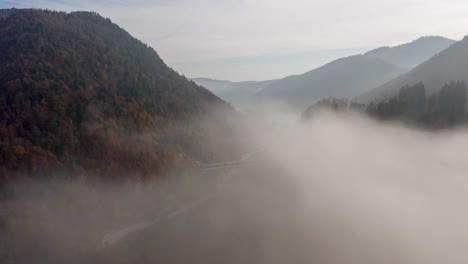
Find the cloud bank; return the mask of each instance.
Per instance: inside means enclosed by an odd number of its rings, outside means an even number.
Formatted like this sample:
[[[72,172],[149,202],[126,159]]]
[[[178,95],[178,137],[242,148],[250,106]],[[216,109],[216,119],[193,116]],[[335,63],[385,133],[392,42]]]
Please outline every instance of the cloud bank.
[[[69,185],[54,185],[54,196],[41,195],[37,184],[25,184],[24,190],[8,208],[16,213],[28,207],[32,222],[9,222],[3,226],[10,242],[1,245],[16,247],[11,252],[19,251],[32,244],[39,245],[28,254],[23,254],[25,263],[31,257],[45,259],[44,263],[72,259],[79,263],[85,261],[89,263],[153,263],[159,261],[166,263],[240,263],[413,263],[466,263],[468,242],[466,201],[468,185],[466,156],[468,147],[468,132],[465,128],[437,133],[414,130],[392,123],[380,123],[358,115],[324,113],[308,123],[299,122],[296,115],[270,110],[260,113],[241,128],[241,141],[251,141],[252,146],[261,151],[239,169],[213,172],[202,176],[190,173],[181,177],[168,177],[166,181],[136,187]],[[100,244],[104,235],[113,230],[127,230],[135,226],[140,227],[134,235],[120,244],[105,248]],[[141,225],[155,219],[163,219],[154,225]],[[179,217],[163,218],[178,211]],[[202,201],[193,206],[187,206],[198,200]],[[237,140],[233,137],[228,139],[235,144]]]

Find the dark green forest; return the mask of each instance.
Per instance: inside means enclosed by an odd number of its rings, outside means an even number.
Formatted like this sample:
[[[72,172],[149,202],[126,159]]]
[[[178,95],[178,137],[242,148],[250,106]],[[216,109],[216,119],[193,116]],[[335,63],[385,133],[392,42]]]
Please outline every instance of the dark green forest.
[[[370,115],[381,120],[393,120],[398,119],[408,123],[434,129],[446,128],[455,126],[465,124],[468,119],[466,108],[466,101],[467,91],[465,83],[460,81],[453,81],[443,86],[439,92],[427,95],[423,82],[410,86],[402,87],[399,92],[399,96],[388,100],[370,103],[367,107],[366,112]]]
[[[420,82],[412,86],[406,86],[401,88],[398,96],[387,100],[377,101],[373,101],[366,105],[357,103],[344,99],[328,98],[320,101],[312,105],[302,114],[302,118],[307,120],[311,118],[322,110],[337,111],[354,111],[363,112],[373,118],[384,121],[399,121],[411,126],[420,127],[426,129],[443,129],[466,124],[468,120],[468,114],[466,101],[467,93],[466,84],[462,81],[453,81],[446,84],[437,92],[428,95],[425,88],[424,84]]]

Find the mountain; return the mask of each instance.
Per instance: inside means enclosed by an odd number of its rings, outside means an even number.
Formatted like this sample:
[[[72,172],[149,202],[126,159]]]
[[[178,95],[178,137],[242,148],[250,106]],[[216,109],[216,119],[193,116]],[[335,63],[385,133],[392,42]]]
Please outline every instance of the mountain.
[[[342,98],[351,96],[358,94],[398,75],[404,72],[405,70],[380,59],[361,55],[356,55],[350,57],[338,59],[317,69],[313,70],[301,75],[289,76],[280,80],[276,81],[258,93],[259,99],[263,101],[271,100],[286,103],[301,108],[313,102],[326,97],[337,97]]]
[[[250,104],[254,101],[255,94],[275,81],[270,80],[257,82],[255,81],[233,82],[221,80],[217,80],[206,78],[195,78],[191,80],[206,88],[218,96],[222,99],[228,102],[240,107]]]
[[[363,55],[358,55],[336,60],[319,68],[300,75],[290,76],[273,82],[257,94],[259,98],[265,100],[273,100],[290,104],[299,107],[303,107],[310,104],[311,102],[319,100],[325,97],[352,97],[383,83],[405,72],[415,65],[421,63],[452,44],[452,40],[447,39],[440,37],[424,37],[409,43],[394,47],[385,47],[373,50]]]
[[[119,175],[130,175],[138,179],[149,177],[184,161],[181,157],[204,160],[219,155],[208,145],[204,145],[202,138],[210,134],[201,127],[197,127],[197,121],[209,116],[214,106],[233,113],[232,108],[209,91],[184,78],[167,66],[153,49],[130,35],[111,21],[91,12],[76,12],[70,13],[27,9],[19,10],[0,10],[0,127],[0,176],[12,173],[29,175],[42,173],[49,177],[64,175],[105,175],[110,178]]]
[[[432,56],[454,44],[456,41],[447,38],[436,36],[428,36],[426,37],[422,37],[409,43],[393,47],[382,47],[365,53],[366,56],[377,58],[381,59],[402,68],[409,69],[413,68]]]
[[[468,82],[468,37],[465,37],[464,39],[456,43],[405,74],[398,77],[372,90],[361,95],[356,98],[357,101],[365,102],[373,100],[380,100],[393,97],[397,95],[400,88],[407,85],[411,86],[419,82],[423,83],[428,93],[432,93],[437,91],[443,87],[447,83],[454,81],[461,81]]]

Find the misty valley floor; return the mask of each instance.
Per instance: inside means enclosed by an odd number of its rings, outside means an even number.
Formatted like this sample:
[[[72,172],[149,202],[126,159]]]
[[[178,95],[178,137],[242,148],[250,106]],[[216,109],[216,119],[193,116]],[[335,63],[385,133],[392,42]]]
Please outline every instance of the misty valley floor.
[[[468,244],[466,199],[467,187],[465,153],[468,148],[467,131],[463,129],[435,132],[415,130],[396,124],[380,123],[358,115],[325,114],[306,123],[299,122],[290,115],[274,113],[270,116],[263,116],[264,123],[254,122],[247,124],[243,138],[248,137],[263,149],[240,167],[218,171],[212,171],[185,178],[170,177],[154,186],[140,186],[139,190],[108,186],[104,188],[79,185],[69,185],[53,198],[43,201],[42,209],[33,210],[30,216],[38,221],[26,225],[6,226],[6,237],[10,244],[3,240],[1,246],[7,249],[2,258],[13,263],[259,263],[442,263],[464,263],[468,258],[465,249]],[[161,219],[115,243],[107,245],[102,243],[105,234],[140,223],[156,220]],[[30,202],[26,198],[15,206],[10,210],[19,210]],[[160,217],[175,212],[176,216],[168,218]],[[183,208],[204,197],[196,205]],[[96,195],[102,199],[92,199]]]

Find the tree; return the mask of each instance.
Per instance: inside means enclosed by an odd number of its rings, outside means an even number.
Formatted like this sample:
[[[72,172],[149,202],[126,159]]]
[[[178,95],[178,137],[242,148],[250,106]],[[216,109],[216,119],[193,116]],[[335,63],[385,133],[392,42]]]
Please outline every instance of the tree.
[[[398,97],[401,109],[401,111],[405,118],[408,118],[414,120],[420,120],[423,116],[425,112],[426,104],[426,93],[423,82],[420,82],[413,86],[406,86],[401,88],[399,92],[399,97]]]

